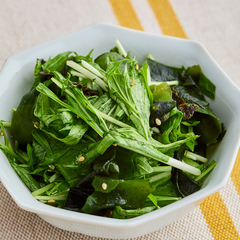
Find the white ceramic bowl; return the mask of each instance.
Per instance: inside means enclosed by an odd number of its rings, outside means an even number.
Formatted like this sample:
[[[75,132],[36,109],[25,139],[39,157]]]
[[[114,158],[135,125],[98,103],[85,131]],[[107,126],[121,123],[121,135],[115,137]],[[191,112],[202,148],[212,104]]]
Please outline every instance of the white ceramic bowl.
[[[169,65],[178,67],[199,64],[203,70],[204,74],[212,80],[216,86],[216,97],[214,101],[210,101],[210,105],[215,113],[225,125],[227,132],[224,138],[220,144],[211,149],[208,153],[209,158],[214,158],[218,163],[214,170],[206,180],[203,188],[199,191],[179,201],[160,209],[142,216],[127,220],[122,220],[106,218],[60,209],[43,204],[34,199],[29,191],[10,166],[7,159],[4,154],[0,151],[0,177],[2,182],[13,198],[20,207],[28,211],[33,212],[49,223],[55,226],[66,230],[78,232],[92,236],[119,239],[137,237],[151,232],[169,224],[191,211],[206,197],[218,191],[226,184],[232,170],[239,146],[240,132],[240,127],[239,123],[240,115],[240,91],[219,66],[200,43],[194,41],[145,33],[103,23],[98,23],[70,34],[24,51],[10,57],[6,62],[0,74],[0,120],[11,120],[12,108],[16,108],[21,98],[30,88],[33,82],[33,71],[37,57],[47,59],[65,51],[75,51],[82,55],[86,55],[94,47],[94,57],[95,57],[115,46],[115,39],[119,39],[126,50],[131,52],[131,56],[136,56],[140,62],[143,62],[147,54],[151,53],[156,60]]]

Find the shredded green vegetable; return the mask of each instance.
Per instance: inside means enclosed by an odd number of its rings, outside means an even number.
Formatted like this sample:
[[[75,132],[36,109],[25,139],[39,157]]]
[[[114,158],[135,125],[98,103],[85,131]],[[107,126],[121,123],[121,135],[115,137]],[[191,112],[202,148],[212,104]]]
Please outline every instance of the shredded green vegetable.
[[[31,191],[33,197],[44,204],[80,212],[118,218],[126,219],[142,215],[171,204],[200,189],[203,181],[216,165],[215,161],[209,161],[206,157],[206,147],[218,142],[218,137],[224,133],[223,126],[210,108],[203,95],[214,98],[215,86],[202,72],[200,66],[178,69],[164,65],[156,61],[152,55],[148,55],[144,64],[140,64],[136,57],[131,58],[120,42],[116,39],[116,46],[109,51],[93,59],[91,50],[86,57],[73,52],[65,52],[47,60],[37,59],[32,87],[15,110],[11,121],[0,121],[1,138],[0,147],[21,179]],[[11,145],[10,141],[7,137],[6,128],[10,128],[15,145]]]

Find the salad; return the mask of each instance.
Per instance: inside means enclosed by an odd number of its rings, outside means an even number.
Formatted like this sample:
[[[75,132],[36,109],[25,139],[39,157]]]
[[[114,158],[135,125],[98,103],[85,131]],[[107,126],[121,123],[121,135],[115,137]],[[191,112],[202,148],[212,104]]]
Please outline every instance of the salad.
[[[225,132],[223,125],[210,108],[206,98],[214,99],[216,86],[203,74],[200,65],[178,68],[170,67],[158,62],[149,53],[144,64],[140,64],[137,59],[126,52],[120,42],[116,39],[116,46],[93,60],[92,49],[86,57],[74,52],[65,52],[47,60],[37,59],[34,71],[33,85],[28,93],[23,96],[17,109],[13,109],[12,121],[8,122],[1,119],[0,124],[1,137],[0,149],[4,152],[13,168],[31,192],[33,197],[42,203],[69,210],[121,219],[133,218],[163,207],[181,199],[201,189],[203,181],[216,165],[216,160],[206,158],[206,148],[220,141]],[[7,130],[12,135],[10,140],[7,136]]]

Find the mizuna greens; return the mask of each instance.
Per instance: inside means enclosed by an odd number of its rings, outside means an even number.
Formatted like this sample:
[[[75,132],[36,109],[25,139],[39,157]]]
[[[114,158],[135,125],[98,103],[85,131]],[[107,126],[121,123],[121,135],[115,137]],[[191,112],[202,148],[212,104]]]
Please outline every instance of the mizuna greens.
[[[0,121],[1,134],[4,141],[0,141],[0,149],[4,152],[13,168],[32,193],[33,197],[43,203],[73,211],[125,219],[135,217],[163,207],[199,190],[204,179],[216,165],[215,160],[209,161],[206,157],[206,147],[218,142],[225,132],[222,125],[210,108],[205,96],[214,99],[215,93],[215,86],[203,73],[200,66],[178,69],[164,65],[154,60],[150,54],[143,65],[139,64],[137,59],[125,51],[120,42],[116,40],[116,47],[94,59],[92,57],[92,51],[86,56],[82,56],[75,52],[65,52],[47,60],[37,59],[34,71],[34,81],[30,91],[22,99],[17,109],[13,110],[12,122]],[[7,137],[5,128],[9,128],[14,144]]]

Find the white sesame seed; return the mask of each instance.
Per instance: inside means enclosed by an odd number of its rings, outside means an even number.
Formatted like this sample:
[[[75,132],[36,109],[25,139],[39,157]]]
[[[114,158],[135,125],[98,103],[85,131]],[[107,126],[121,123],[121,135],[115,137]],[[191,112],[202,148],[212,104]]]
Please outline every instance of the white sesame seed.
[[[107,189],[107,184],[106,183],[102,183],[102,187],[104,191],[105,190]]]
[[[79,157],[78,161],[81,162],[82,162],[86,159],[84,158],[86,157],[83,156]]]
[[[37,130],[38,129],[39,123],[40,122],[35,122],[34,126]]]
[[[132,86],[134,85],[135,81],[136,80],[131,80],[133,81],[129,84]]]
[[[56,169],[55,168],[55,166],[53,165],[48,165],[48,167],[52,170]]]
[[[161,124],[161,120],[158,118],[157,119],[156,117],[155,122],[159,127]]]

